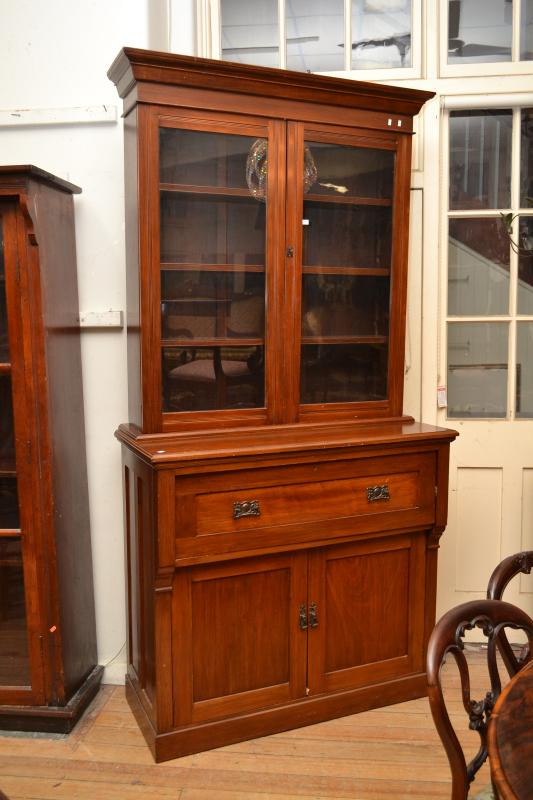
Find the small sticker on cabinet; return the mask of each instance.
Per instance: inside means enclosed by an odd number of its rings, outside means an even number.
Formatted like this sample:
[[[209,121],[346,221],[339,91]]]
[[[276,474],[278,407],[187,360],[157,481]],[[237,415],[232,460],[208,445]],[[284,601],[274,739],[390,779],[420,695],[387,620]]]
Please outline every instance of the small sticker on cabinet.
[[[443,408],[447,407],[447,391],[445,386],[437,386],[437,402],[438,408]]]
[[[302,225],[307,226],[311,223],[310,222],[309,219],[302,219]]]

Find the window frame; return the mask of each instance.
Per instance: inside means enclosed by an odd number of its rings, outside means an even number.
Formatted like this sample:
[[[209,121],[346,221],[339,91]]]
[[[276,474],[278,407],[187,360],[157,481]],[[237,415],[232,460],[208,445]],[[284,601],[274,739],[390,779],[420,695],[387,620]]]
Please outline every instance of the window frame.
[[[351,8],[352,0],[344,0],[344,47],[345,61],[343,70],[315,73],[339,77],[369,81],[386,81],[408,79],[420,79],[422,75],[422,0],[412,0],[411,35],[411,67],[371,69],[351,69]],[[197,40],[197,54],[202,57],[217,59],[221,59],[221,33],[220,0],[196,0]],[[286,69],[285,25],[285,0],[278,0],[279,44],[280,61],[279,68]]]

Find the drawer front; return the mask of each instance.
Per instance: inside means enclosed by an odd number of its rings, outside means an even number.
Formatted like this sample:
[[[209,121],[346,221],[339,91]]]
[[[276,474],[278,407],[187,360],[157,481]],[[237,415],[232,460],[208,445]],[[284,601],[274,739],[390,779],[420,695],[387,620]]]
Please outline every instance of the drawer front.
[[[435,511],[435,453],[421,453],[414,455],[303,465],[177,479],[176,515],[177,519],[177,556],[252,549],[264,546],[276,546],[347,535],[359,531],[377,531],[433,523]]]

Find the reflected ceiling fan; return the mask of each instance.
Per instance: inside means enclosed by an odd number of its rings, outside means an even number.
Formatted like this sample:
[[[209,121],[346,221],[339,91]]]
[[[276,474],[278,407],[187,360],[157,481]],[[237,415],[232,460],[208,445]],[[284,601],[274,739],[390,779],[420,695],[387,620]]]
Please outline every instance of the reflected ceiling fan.
[[[476,43],[467,43],[459,37],[462,0],[449,0],[448,35],[448,54],[461,57],[492,56],[511,56],[511,47],[503,45],[495,45]],[[511,4],[512,0],[505,0],[506,3]]]
[[[352,43],[351,47],[352,51],[363,49],[394,46],[398,49],[400,57],[400,61],[402,68],[405,64],[405,58],[411,47],[411,33],[393,35],[386,37],[382,37],[363,39]],[[338,46],[344,47],[344,43]]]

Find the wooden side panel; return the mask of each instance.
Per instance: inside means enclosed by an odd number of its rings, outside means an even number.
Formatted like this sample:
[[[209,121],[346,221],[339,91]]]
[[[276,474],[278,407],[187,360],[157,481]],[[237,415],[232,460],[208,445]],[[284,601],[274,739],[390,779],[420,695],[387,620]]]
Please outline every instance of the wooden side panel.
[[[425,579],[424,560],[425,542],[422,534],[377,540],[373,543],[351,544],[328,548],[310,555],[309,605],[316,609],[309,636],[310,689],[314,692],[348,689],[423,670],[424,604]]]
[[[39,183],[33,193],[30,208],[36,219],[37,248],[29,246],[28,259],[34,259],[31,271],[29,312],[32,318],[32,346],[38,386],[41,474],[44,478],[42,490],[52,494],[43,497],[46,513],[52,512],[52,519],[44,517],[53,526],[46,531],[49,554],[55,549],[58,588],[56,614],[49,619],[48,628],[57,627],[61,637],[62,658],[61,675],[56,686],[57,700],[64,702],[71,697],[97,663],[96,635],[85,442],[83,397],[73,202],[71,195]],[[49,591],[55,592],[53,572]],[[35,262],[37,258],[40,276],[39,286]],[[51,472],[51,485],[45,478]]]

